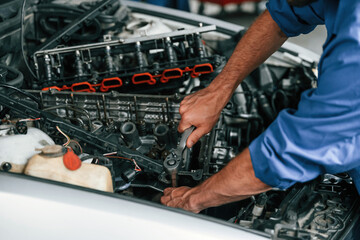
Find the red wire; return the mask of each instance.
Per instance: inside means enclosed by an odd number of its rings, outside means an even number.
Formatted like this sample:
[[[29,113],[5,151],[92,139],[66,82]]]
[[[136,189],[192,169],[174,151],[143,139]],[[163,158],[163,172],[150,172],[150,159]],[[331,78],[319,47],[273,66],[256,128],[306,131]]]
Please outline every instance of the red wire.
[[[128,160],[133,162],[135,166],[135,171],[139,171],[138,172],[142,171],[142,170],[138,165],[134,159],[127,158],[118,156],[105,156],[109,158],[114,158]]]

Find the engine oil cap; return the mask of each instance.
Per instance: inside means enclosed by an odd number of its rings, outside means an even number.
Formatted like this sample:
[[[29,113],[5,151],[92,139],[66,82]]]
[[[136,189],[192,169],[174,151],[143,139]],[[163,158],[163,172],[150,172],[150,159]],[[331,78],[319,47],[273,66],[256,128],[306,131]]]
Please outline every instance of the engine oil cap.
[[[64,166],[68,169],[72,171],[74,171],[80,168],[82,163],[78,156],[75,154],[71,148],[68,148],[68,149],[64,156],[63,155],[63,160]]]

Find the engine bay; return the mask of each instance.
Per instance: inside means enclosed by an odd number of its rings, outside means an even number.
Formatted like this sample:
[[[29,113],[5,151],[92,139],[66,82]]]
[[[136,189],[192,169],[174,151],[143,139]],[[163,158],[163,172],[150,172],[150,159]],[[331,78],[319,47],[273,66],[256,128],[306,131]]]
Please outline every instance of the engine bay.
[[[33,174],[31,170],[39,170],[37,165],[31,169],[27,161],[42,154],[49,159],[63,161],[70,151],[77,156],[67,167],[100,166],[87,174],[101,174],[105,187],[95,186],[81,174],[79,180],[63,181],[71,184],[157,202],[165,188],[173,186],[195,186],[219,171],[234,157],[244,149],[275,120],[278,113],[285,108],[296,108],[302,92],[307,89],[316,87],[315,61],[300,58],[298,54],[282,48],[248,76],[237,88],[214,128],[189,150],[184,143],[192,128],[179,135],[177,128],[181,118],[179,110],[181,100],[187,95],[206,87],[222,69],[244,31],[230,33],[218,30],[218,25],[199,22],[195,25],[171,19],[166,19],[142,12],[127,6],[126,2],[108,0],[99,2],[76,2],[52,1],[23,3],[22,10],[14,14],[13,18],[21,18],[20,36],[21,48],[14,52],[23,52],[25,61],[4,47],[6,41],[19,38],[18,33],[1,38],[0,93],[0,138],[1,146],[21,144],[23,149],[30,149],[20,157],[19,149],[1,147],[2,156],[19,154],[15,161],[5,157],[0,158],[1,171],[40,177],[61,182],[64,175],[58,171],[46,176]],[[345,173],[336,175],[326,174],[310,182],[297,184],[286,190],[274,189],[243,201],[205,210],[200,213],[262,232],[275,239],[344,239],[354,228],[359,215],[359,204],[358,195],[350,177]],[[40,150],[49,145],[57,145],[56,150]],[[54,170],[54,165],[42,171]],[[62,177],[54,178],[58,173]],[[7,30],[0,25],[0,30]]]

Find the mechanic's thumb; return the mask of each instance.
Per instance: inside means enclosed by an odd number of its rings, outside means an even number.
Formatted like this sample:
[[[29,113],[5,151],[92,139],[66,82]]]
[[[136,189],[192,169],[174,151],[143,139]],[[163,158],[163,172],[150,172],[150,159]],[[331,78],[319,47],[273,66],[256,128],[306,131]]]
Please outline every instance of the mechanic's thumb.
[[[190,148],[204,135],[207,133],[205,129],[203,128],[196,128],[191,134],[188,138],[187,141],[187,147]]]
[[[178,126],[178,132],[183,133],[184,131],[192,126],[192,124],[188,122],[185,122],[184,119],[181,119],[181,120]]]

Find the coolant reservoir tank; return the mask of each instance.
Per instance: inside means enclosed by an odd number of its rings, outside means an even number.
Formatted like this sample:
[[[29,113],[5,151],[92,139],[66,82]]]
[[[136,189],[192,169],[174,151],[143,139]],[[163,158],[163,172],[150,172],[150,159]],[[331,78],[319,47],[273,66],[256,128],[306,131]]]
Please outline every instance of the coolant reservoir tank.
[[[77,163],[80,161],[76,155],[71,151],[61,146],[55,145],[47,146],[41,149],[41,153],[33,156],[29,161],[25,169],[24,174],[31,176],[52,180],[71,184],[108,192],[113,192],[113,187],[111,175],[109,169],[103,166],[85,163]]]
[[[52,139],[48,135],[42,131],[36,128],[28,128],[27,134],[9,135],[4,130],[9,129],[13,126],[9,125],[0,125],[0,169],[12,172],[23,173],[25,167],[28,161],[34,154],[38,153],[37,148],[42,148],[47,145],[53,145],[54,143]],[[5,169],[4,165],[11,166],[7,169]]]

